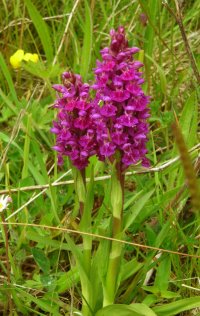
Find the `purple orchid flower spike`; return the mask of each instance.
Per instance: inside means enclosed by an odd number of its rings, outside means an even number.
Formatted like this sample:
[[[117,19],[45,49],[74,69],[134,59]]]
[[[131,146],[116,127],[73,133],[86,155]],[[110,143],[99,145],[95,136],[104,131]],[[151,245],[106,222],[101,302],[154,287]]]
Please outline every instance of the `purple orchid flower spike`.
[[[128,42],[125,36],[124,28],[120,26],[117,31],[111,29],[111,41],[110,46],[101,50],[102,62],[97,61],[97,66],[94,71],[95,75],[95,82],[92,87],[96,92],[96,104],[102,104],[99,110],[100,118],[96,117],[97,135],[97,139],[99,146],[98,155],[101,160],[112,156],[116,151],[120,152],[123,169],[142,160],[143,166],[149,166],[148,160],[145,156],[147,152],[146,147],[148,128],[147,118],[149,117],[149,110],[148,106],[150,98],[144,94],[141,86],[144,81],[142,74],[139,70],[143,65],[141,62],[134,59],[133,55],[140,50],[136,47],[128,48]]]
[[[95,128],[92,117],[92,106],[89,94],[89,85],[82,82],[81,76],[70,72],[66,72],[62,74],[63,84],[57,84],[52,87],[58,92],[58,96],[54,106],[59,109],[58,110],[57,120],[53,122],[53,127],[50,131],[56,135],[56,145],[52,148],[58,152],[58,164],[63,165],[63,156],[68,156],[72,162],[74,166],[81,170],[87,166],[89,157],[96,154]]]

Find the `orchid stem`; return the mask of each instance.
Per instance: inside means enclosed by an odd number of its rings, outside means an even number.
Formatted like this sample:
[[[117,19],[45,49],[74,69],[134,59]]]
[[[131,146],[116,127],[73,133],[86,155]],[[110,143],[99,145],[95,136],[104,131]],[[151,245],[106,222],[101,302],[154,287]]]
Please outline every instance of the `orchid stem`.
[[[87,232],[90,232],[91,220],[91,210],[88,206],[87,195],[86,182],[85,169],[81,170],[74,169],[75,183],[75,187],[79,202],[80,215],[81,219],[80,224],[80,229]],[[91,316],[91,307],[92,293],[90,283],[91,258],[92,244],[92,240],[91,236],[84,235],[83,238],[83,263],[85,272],[87,276],[87,282],[83,281],[81,282],[83,299],[82,302],[82,312],[84,316]]]
[[[118,161],[114,167],[113,172],[111,178],[111,201],[113,214],[112,231],[112,238],[122,239],[123,210],[124,196],[124,175],[121,169],[121,163]],[[104,295],[104,301],[103,305],[106,306],[114,303],[115,299],[116,292],[118,287],[118,279],[120,268],[121,259],[122,251],[122,246],[117,243],[116,241],[112,241],[111,246],[111,250],[109,258],[106,280]]]

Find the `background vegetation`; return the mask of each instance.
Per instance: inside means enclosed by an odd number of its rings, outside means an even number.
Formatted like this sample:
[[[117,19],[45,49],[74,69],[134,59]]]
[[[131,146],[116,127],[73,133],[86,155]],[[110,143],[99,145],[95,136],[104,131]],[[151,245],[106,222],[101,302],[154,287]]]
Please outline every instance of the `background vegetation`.
[[[195,256],[199,255],[199,228],[198,212],[192,211],[191,195],[194,203],[193,192],[188,187],[190,171],[185,173],[171,128],[172,122],[178,120],[197,174],[199,169],[198,116],[198,84],[199,46],[200,42],[199,25],[200,2],[196,0],[162,2],[158,0],[75,1],[1,0],[0,21],[0,43],[1,47],[0,60],[0,146],[1,150],[0,171],[0,193],[9,194],[13,201],[11,207],[2,215],[0,235],[0,315],[73,315],[72,311],[80,309],[81,299],[78,271],[66,240],[65,228],[75,230],[71,235],[79,248],[82,237],[76,233],[79,219],[71,172],[67,160],[63,168],[57,168],[56,155],[51,148],[54,143],[54,136],[49,131],[56,113],[52,106],[56,95],[50,85],[60,82],[60,74],[67,69],[81,74],[86,82],[93,79],[91,71],[100,55],[99,50],[109,44],[109,29],[124,25],[131,45],[140,47],[144,51],[137,57],[145,61],[145,90],[152,97],[150,122],[151,126],[148,146],[150,159],[153,169],[142,173],[138,170],[126,176],[125,215],[133,214],[126,236],[126,241],[188,254],[192,257],[158,251],[134,245],[126,245],[126,254],[124,260],[124,267],[129,268],[118,296],[118,303],[144,302],[154,307],[158,315],[199,315],[199,310],[193,307],[192,303],[184,307],[177,306],[173,312],[167,311],[159,313],[159,307],[186,298],[197,297],[199,293],[198,260]],[[95,198],[93,214],[94,222],[93,233],[106,236],[105,225],[109,212],[109,183],[104,176],[110,174],[94,158],[95,176],[100,178],[94,182]],[[10,66],[9,58],[19,48],[31,53],[38,53],[40,61],[36,64],[23,62],[22,68],[15,70]],[[44,226],[55,226],[61,228],[56,230]],[[2,224],[3,221],[9,222],[7,226]],[[59,182],[57,186],[52,185],[55,181]]]

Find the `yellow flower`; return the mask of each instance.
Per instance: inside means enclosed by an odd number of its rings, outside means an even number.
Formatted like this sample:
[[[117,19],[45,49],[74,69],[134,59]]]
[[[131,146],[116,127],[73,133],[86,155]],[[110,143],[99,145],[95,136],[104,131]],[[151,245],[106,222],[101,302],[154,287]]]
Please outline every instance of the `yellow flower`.
[[[23,60],[28,61],[26,62],[31,61],[33,61],[31,62],[37,63],[39,59],[38,54],[36,54],[26,53],[24,56]]]
[[[20,49],[16,51],[10,58],[10,62],[12,66],[14,69],[19,68],[24,57],[24,51]]]
[[[36,63],[37,63],[39,59],[38,54],[33,53],[35,54],[28,53],[24,54],[24,51],[20,49],[21,50],[17,50],[10,58],[10,62],[13,68],[16,69],[20,67],[21,66],[21,62],[24,61],[28,62],[30,61]]]

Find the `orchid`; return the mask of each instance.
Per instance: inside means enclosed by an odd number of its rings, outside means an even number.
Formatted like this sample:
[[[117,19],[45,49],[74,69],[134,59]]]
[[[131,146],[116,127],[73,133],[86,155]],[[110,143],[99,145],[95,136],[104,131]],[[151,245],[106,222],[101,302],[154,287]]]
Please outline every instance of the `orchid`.
[[[55,108],[58,108],[57,120],[53,122],[53,127],[51,130],[56,136],[56,145],[52,148],[58,152],[58,164],[63,165],[63,156],[68,156],[74,166],[81,170],[87,166],[89,157],[96,154],[95,129],[94,122],[92,118],[92,104],[89,95],[89,85],[83,83],[80,76],[66,71],[62,76],[63,81],[63,85],[56,84],[52,87],[59,93],[55,103]]]
[[[72,164],[76,195],[79,203],[80,223],[80,230],[90,233],[92,225],[92,204],[90,200],[92,195],[92,185],[86,187],[85,169],[88,165],[90,156],[97,155],[102,162],[109,158],[111,170],[111,193],[110,198],[112,213],[111,231],[113,240],[109,245],[110,253],[105,263],[107,270],[103,278],[103,298],[102,305],[106,306],[114,303],[120,281],[120,265],[123,253],[122,248],[115,240],[123,238],[123,216],[125,169],[140,162],[145,166],[150,166],[146,156],[147,152],[146,143],[147,143],[149,108],[150,97],[146,96],[141,87],[144,82],[140,68],[144,65],[139,61],[135,60],[132,56],[140,50],[136,47],[129,47],[123,27],[119,27],[117,31],[111,30],[111,41],[110,46],[105,48],[101,51],[102,61],[97,61],[97,65],[94,70],[95,82],[90,86],[83,82],[80,75],[69,72],[63,73],[62,77],[63,83],[52,85],[58,94],[54,106],[58,111],[57,118],[54,122],[51,130],[56,136],[56,145],[52,148],[58,152],[58,164],[63,165],[65,155],[69,158]],[[80,274],[83,298],[82,311],[84,315],[91,316],[91,311],[89,307],[94,308],[94,293],[91,286],[90,276],[92,267],[92,240],[90,236],[83,236],[82,264],[87,275],[87,280]],[[96,94],[92,100],[90,94],[91,89]],[[73,241],[68,237],[68,241],[74,249]],[[76,257],[79,265],[80,258]]]
[[[147,152],[146,146],[148,130],[148,124],[146,120],[149,116],[149,110],[147,106],[149,102],[150,98],[146,96],[141,87],[144,81],[142,77],[142,72],[138,70],[144,65],[141,62],[134,59],[132,56],[140,50],[136,47],[128,47],[128,42],[125,36],[125,32],[123,27],[119,27],[117,31],[111,30],[111,41],[110,46],[103,49],[101,52],[103,62],[97,61],[97,66],[94,71],[95,75],[95,82],[92,87],[96,92],[96,103],[101,104],[99,111],[99,116],[96,123],[97,129],[97,140],[99,145],[99,149],[98,153],[101,160],[112,156],[116,151],[120,152],[123,168],[127,168],[130,164],[135,164],[142,160],[142,165],[148,167],[149,163],[145,156]]]

